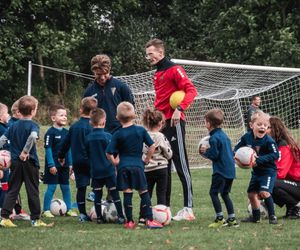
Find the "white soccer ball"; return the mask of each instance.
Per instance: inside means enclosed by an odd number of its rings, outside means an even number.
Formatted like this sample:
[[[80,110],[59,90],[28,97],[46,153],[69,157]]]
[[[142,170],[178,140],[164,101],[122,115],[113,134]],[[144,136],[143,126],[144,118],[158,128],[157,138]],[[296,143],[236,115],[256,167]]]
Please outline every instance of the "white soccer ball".
[[[235,157],[234,157],[237,164],[240,168],[247,169],[252,168],[253,164],[255,161],[256,156],[257,156],[255,151],[252,148],[248,147],[242,147],[238,149],[235,154]]]
[[[108,202],[104,202],[103,204],[102,202],[103,209],[102,213],[104,221],[109,222],[115,223],[118,218],[118,214],[114,203]]]
[[[97,216],[95,208],[95,206],[92,206],[90,210],[88,216],[89,214],[89,216],[92,221],[96,221],[97,220]],[[103,215],[103,210],[105,206],[103,205],[101,205],[101,211]]]
[[[204,147],[210,148],[210,146],[209,142],[210,136],[206,136],[204,137],[199,141],[198,145],[198,149],[200,149],[201,146],[206,146]]]
[[[153,207],[152,208],[153,215],[153,219],[159,222],[164,226],[170,224],[172,216],[170,208],[164,205],[160,205],[160,204]]]
[[[268,216],[268,211],[264,201],[261,201],[260,204],[260,208],[261,218],[268,218],[269,214]],[[247,211],[248,209],[249,216],[250,216],[254,215],[252,213],[252,207],[250,203],[248,205]]]
[[[4,170],[8,169],[11,165],[11,155],[9,151],[5,150],[0,150],[0,170]]]
[[[67,211],[67,207],[64,201],[60,199],[53,199],[51,202],[50,206],[50,210],[53,215],[58,216],[63,216],[65,215]]]

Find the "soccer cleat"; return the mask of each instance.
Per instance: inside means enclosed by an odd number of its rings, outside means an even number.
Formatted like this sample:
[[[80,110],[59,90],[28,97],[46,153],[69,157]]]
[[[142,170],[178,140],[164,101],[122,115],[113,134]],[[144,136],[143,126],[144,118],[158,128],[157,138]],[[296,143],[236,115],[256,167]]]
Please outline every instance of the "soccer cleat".
[[[227,225],[230,227],[239,227],[239,224],[235,218],[230,218],[226,220]]]
[[[293,207],[291,210],[290,208],[290,212],[286,217],[289,219],[300,219],[300,208],[297,206]]]
[[[3,218],[0,223],[1,228],[2,227],[9,228],[17,227],[17,225],[16,225],[9,219],[5,219]]]
[[[66,216],[72,217],[76,217],[79,215],[77,213],[71,210],[69,210],[66,212]]]
[[[32,220],[31,223],[33,227],[47,227],[48,225],[41,220],[39,219],[35,220]]]
[[[269,224],[273,224],[274,225],[278,224],[277,217],[275,215],[271,215],[269,218]]]
[[[130,221],[126,223],[125,222],[124,227],[127,229],[134,229],[135,227],[135,223],[132,221]]]
[[[195,218],[194,214],[192,210],[192,208],[184,207],[182,210],[178,211],[177,215],[172,218],[173,220],[177,221],[186,220],[190,221],[195,220]]]
[[[250,216],[249,217],[242,219],[241,222],[250,223],[248,222],[255,223],[259,223],[262,221],[259,219],[254,219],[254,217]]]
[[[42,213],[42,217],[47,218],[54,218],[55,216],[49,211],[51,210],[46,210],[48,211],[45,211]]]
[[[138,225],[142,226],[146,225],[146,220],[144,218],[140,218],[138,222]]]
[[[87,201],[94,202],[95,198],[95,196],[94,192],[89,192],[86,199]]]
[[[147,220],[146,225],[147,228],[150,229],[159,229],[163,228],[163,225],[160,223],[154,220]]]
[[[13,215],[12,218],[14,220],[19,220],[28,221],[30,220],[30,216],[25,212],[22,210],[20,210],[22,211],[18,214]]]
[[[220,219],[214,219],[216,220],[207,227],[211,228],[218,228],[227,226],[228,224],[224,218]]]
[[[88,216],[84,214],[80,214],[78,219],[80,223],[90,222],[91,220]]]

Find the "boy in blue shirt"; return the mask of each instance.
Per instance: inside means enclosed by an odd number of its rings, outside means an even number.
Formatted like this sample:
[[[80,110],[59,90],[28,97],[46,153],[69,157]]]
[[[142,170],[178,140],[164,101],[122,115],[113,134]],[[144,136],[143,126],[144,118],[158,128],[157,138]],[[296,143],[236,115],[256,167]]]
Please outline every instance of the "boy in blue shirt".
[[[122,207],[120,199],[119,194],[116,188],[116,172],[115,168],[106,156],[105,150],[111,139],[111,134],[104,131],[106,120],[106,114],[104,110],[99,108],[93,109],[90,114],[90,122],[94,130],[87,136],[86,141],[86,147],[90,163],[92,181],[92,185],[93,191],[95,195],[95,199],[94,203],[97,216],[97,223],[100,224],[104,223],[104,220],[102,216],[101,207],[102,191],[104,184],[109,189],[118,214],[118,218],[117,223],[121,224],[125,224],[125,219],[123,214]]]
[[[90,118],[90,111],[97,107],[97,100],[93,97],[86,97],[81,100],[80,111],[80,119],[71,126],[67,135],[64,141],[61,149],[58,155],[60,164],[64,164],[64,159],[66,154],[71,147],[72,157],[73,169],[75,177],[76,186],[77,190],[76,199],[80,215],[79,216],[79,222],[83,222],[90,221],[90,218],[87,216],[86,209],[85,199],[87,186],[90,185],[90,167],[89,160],[86,149],[85,144],[85,140],[87,136],[92,130],[92,128],[89,122]]]
[[[250,124],[251,130],[244,134],[234,149],[235,153],[240,147],[247,146],[255,150],[257,157],[254,163],[251,175],[251,179],[247,190],[249,199],[252,207],[252,212],[253,216],[242,220],[242,222],[251,222],[256,223],[260,222],[260,200],[264,199],[266,205],[268,210],[270,224],[278,224],[274,209],[274,203],[271,194],[272,193],[277,173],[277,168],[275,162],[279,157],[279,152],[276,144],[272,137],[267,134],[267,131],[270,125],[269,121],[270,117],[269,115],[259,110],[252,114]]]
[[[58,183],[62,192],[64,203],[65,201],[67,209],[66,216],[77,216],[77,213],[71,210],[71,193],[69,183],[69,175],[72,170],[72,166],[71,151],[69,150],[65,156],[65,161],[63,167],[58,161],[58,153],[63,141],[67,137],[68,130],[63,127],[67,125],[67,111],[64,106],[60,105],[53,105],[50,109],[50,117],[54,125],[48,129],[44,137],[45,159],[44,184],[47,184],[47,189],[44,195],[44,211],[42,215],[43,217],[54,218],[50,211],[50,205]]]
[[[146,226],[151,229],[158,228],[162,228],[161,224],[153,220],[152,210],[150,196],[147,187],[147,182],[144,171],[144,163],[148,164],[155,149],[155,144],[144,127],[134,125],[133,121],[135,117],[135,111],[133,105],[128,102],[121,102],[117,107],[117,118],[120,122],[122,126],[120,129],[113,134],[111,141],[106,150],[108,159],[117,167],[117,186],[118,190],[122,190],[124,194],[124,207],[127,220],[125,224],[125,228],[130,229],[134,229],[135,225],[132,214],[132,203],[133,189],[138,190],[141,199],[142,217],[147,219]],[[143,150],[143,146],[144,142],[149,148],[144,161],[142,160]]]
[[[212,181],[209,193],[216,213],[216,220],[208,226],[211,228],[217,228],[227,226],[239,227],[239,225],[236,220],[232,201],[229,195],[233,181],[236,177],[235,172],[235,165],[231,145],[231,141],[221,127],[224,119],[224,112],[219,109],[212,109],[205,114],[205,124],[210,136],[209,141],[210,147],[200,146],[199,153],[213,162],[213,170]],[[225,220],[222,210],[221,203],[218,196],[220,193],[226,207],[229,219]]]
[[[32,223],[33,227],[49,226],[40,220],[40,215],[41,211],[39,193],[39,162],[36,150],[36,140],[38,139],[39,127],[32,119],[36,114],[38,105],[38,101],[33,96],[24,96],[19,99],[19,111],[22,115],[22,119],[12,125],[9,129],[0,139],[0,148],[9,140],[10,142],[10,149],[12,162],[8,192],[1,211],[1,215],[2,219],[0,223],[1,227],[16,227],[9,218],[15,205],[17,197],[23,183],[25,183]]]

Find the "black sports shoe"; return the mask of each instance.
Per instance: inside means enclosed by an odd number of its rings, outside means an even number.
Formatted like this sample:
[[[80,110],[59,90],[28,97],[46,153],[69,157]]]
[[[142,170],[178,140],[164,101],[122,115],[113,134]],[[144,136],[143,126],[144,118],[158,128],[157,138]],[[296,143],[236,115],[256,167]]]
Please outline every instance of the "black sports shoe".
[[[290,214],[287,216],[287,218],[292,219],[300,219],[300,208],[298,206],[294,206],[291,210]]]
[[[249,217],[242,219],[241,222],[247,223],[251,222],[252,223],[259,223],[262,221],[259,219],[254,219],[254,217],[250,216]]]
[[[103,218],[97,218],[97,224],[105,224],[105,222]]]
[[[277,217],[275,215],[271,215],[270,217],[269,215],[269,224],[275,224],[273,225],[278,224]]]

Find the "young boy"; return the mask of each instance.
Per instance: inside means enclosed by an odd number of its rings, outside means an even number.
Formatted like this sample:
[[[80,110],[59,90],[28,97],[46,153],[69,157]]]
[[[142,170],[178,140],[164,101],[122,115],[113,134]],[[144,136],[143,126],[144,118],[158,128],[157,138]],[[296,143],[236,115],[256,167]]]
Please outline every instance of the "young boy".
[[[60,165],[58,161],[58,153],[63,141],[67,137],[68,130],[63,127],[67,125],[67,111],[64,106],[60,105],[53,105],[50,109],[50,116],[53,123],[53,126],[48,129],[44,137],[45,159],[44,184],[48,184],[47,189],[44,195],[44,208],[42,216],[44,217],[53,218],[53,216],[50,211],[50,205],[58,183],[62,192],[64,202],[66,203],[67,209],[66,216],[77,216],[77,213],[71,210],[71,193],[69,183],[69,174],[72,170],[71,151],[69,150],[65,156],[66,162],[65,160],[64,165]]]
[[[133,189],[138,190],[141,198],[142,217],[147,219],[146,226],[151,229],[158,228],[162,228],[161,224],[153,220],[150,196],[147,187],[147,181],[144,172],[144,163],[148,164],[156,146],[144,127],[134,125],[133,121],[135,117],[135,111],[133,105],[128,102],[121,102],[117,107],[117,118],[123,127],[113,134],[112,139],[106,150],[108,159],[115,165],[118,165],[117,184],[118,190],[122,190],[124,194],[124,205],[127,221],[125,224],[125,228],[130,229],[134,229],[135,225],[132,214],[132,203]],[[143,143],[145,143],[149,148],[148,152],[144,160],[142,160],[143,148]]]
[[[2,219],[0,223],[1,227],[17,227],[9,218],[15,205],[18,194],[24,181],[25,184],[31,216],[32,226],[37,227],[46,226],[48,225],[40,220],[40,215],[41,211],[40,207],[39,188],[39,162],[36,150],[36,140],[38,139],[39,127],[32,119],[36,115],[38,104],[37,99],[31,96],[24,96],[19,99],[19,111],[23,117],[19,121],[13,124],[6,133],[0,137],[0,148],[9,140],[10,142],[10,147],[12,162],[10,177],[10,183],[5,201],[4,202],[1,212]]]
[[[90,122],[94,130],[87,136],[86,141],[86,147],[90,163],[92,182],[92,186],[95,197],[94,203],[97,216],[97,224],[103,224],[104,220],[102,216],[101,207],[102,191],[104,184],[109,190],[118,213],[118,218],[117,223],[121,224],[125,224],[125,219],[123,214],[122,207],[120,199],[119,194],[116,188],[116,173],[115,168],[107,158],[106,155],[105,150],[111,139],[111,134],[104,131],[106,120],[106,114],[104,110],[99,108],[93,109],[90,114]]]
[[[256,151],[257,155],[256,161],[254,163],[251,178],[247,192],[248,192],[248,197],[252,206],[253,216],[242,220],[242,222],[252,222],[256,223],[260,222],[260,200],[264,199],[266,205],[268,210],[270,224],[278,224],[277,219],[275,215],[273,198],[271,196],[276,178],[277,170],[275,162],[279,157],[279,152],[276,144],[272,137],[267,134],[267,131],[270,125],[269,121],[270,117],[269,115],[261,111],[257,111],[252,114],[250,124],[251,130],[242,136],[240,140],[234,149],[234,153],[241,147],[246,146],[250,147]]]
[[[87,186],[90,185],[90,168],[89,159],[86,151],[85,144],[85,140],[87,135],[92,131],[92,127],[89,123],[90,117],[90,111],[97,107],[97,100],[93,97],[86,97],[81,100],[80,111],[80,119],[71,126],[68,133],[58,154],[59,161],[61,164],[64,163],[65,156],[71,147],[72,157],[73,169],[75,176],[76,186],[77,190],[76,199],[80,215],[79,216],[79,222],[83,222],[90,221],[90,218],[87,216],[86,209],[85,199]]]
[[[209,193],[216,213],[216,220],[208,226],[211,228],[217,228],[227,226],[239,227],[239,225],[236,220],[232,201],[229,195],[235,175],[235,165],[231,145],[231,141],[221,127],[224,119],[224,112],[219,109],[212,109],[205,114],[205,124],[210,136],[209,141],[210,147],[201,146],[199,150],[200,154],[209,159],[213,162],[213,170],[212,181]],[[221,203],[218,196],[220,193],[226,207],[229,219],[225,220],[222,210]]]

